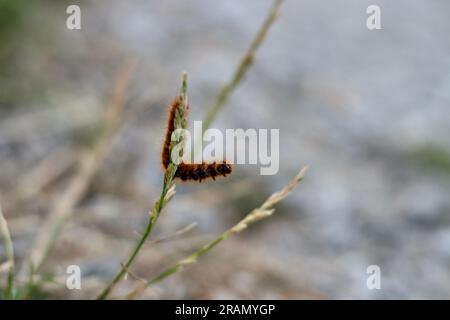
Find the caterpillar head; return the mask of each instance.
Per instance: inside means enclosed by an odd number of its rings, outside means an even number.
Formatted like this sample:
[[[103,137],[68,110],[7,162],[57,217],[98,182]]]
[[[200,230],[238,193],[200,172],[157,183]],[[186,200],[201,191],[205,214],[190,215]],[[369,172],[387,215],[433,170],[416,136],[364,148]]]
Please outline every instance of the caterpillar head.
[[[216,169],[218,173],[224,176],[231,173],[232,171],[232,166],[230,164],[224,163],[220,163],[222,164],[217,164],[217,169]]]

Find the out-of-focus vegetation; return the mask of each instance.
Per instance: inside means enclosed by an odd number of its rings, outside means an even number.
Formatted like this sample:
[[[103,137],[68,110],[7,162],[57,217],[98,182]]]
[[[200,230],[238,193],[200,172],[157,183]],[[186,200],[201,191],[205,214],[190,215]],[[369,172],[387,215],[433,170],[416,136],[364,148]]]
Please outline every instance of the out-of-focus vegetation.
[[[438,170],[447,174],[450,174],[450,154],[448,150],[435,145],[431,145],[429,146],[425,146],[417,150],[415,155],[420,164],[435,170]]]
[[[52,25],[48,20],[45,15],[37,14],[36,6],[43,6],[47,5],[45,1],[7,0],[0,0],[0,109],[8,109],[22,106],[26,103],[37,104],[37,102],[43,98],[48,91],[46,80],[49,75],[47,71],[42,66],[42,62],[46,61],[44,57],[47,52],[51,52],[50,47],[54,37],[52,30]],[[53,5],[48,7],[52,9]]]
[[[0,108],[16,104],[19,100],[24,98],[24,92],[26,96],[27,88],[27,79],[24,78],[22,72],[18,72],[19,62],[18,56],[22,45],[27,38],[26,32],[24,32],[24,24],[30,3],[26,1],[20,0],[15,1],[9,0],[0,0],[0,43],[2,44],[0,47]]]

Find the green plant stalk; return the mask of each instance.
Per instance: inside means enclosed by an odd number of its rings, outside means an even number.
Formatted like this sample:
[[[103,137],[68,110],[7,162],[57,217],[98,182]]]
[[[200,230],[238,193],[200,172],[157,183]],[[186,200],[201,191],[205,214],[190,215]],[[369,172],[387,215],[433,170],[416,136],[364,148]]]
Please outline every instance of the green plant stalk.
[[[283,0],[275,0],[270,10],[268,15],[259,29],[256,35],[241,60],[229,82],[221,89],[213,105],[208,110],[203,123],[203,132],[210,127],[212,123],[215,119],[218,113],[222,108],[224,106],[230,95],[239,84],[246,73],[253,63],[255,54],[258,49],[265,39],[270,28],[277,18],[279,13],[279,10]]]
[[[4,295],[5,299],[13,299],[14,297],[14,253],[13,244],[7,223],[0,206],[0,233],[3,237],[4,241],[5,254],[7,259],[6,264],[7,262],[8,272],[7,281]]]
[[[199,258],[211,250],[221,242],[242,231],[252,224],[263,219],[270,217],[274,211],[273,207],[287,196],[293,189],[304,177],[308,167],[304,167],[300,171],[283,189],[273,194],[258,208],[254,209],[235,225],[221,234],[213,240],[207,244],[186,257],[180,260],[174,264],[166,268],[150,280],[141,284],[133,290],[127,295],[127,299],[133,299],[140,295],[144,290],[146,288],[161,281],[166,278],[178,272],[182,271],[185,265],[196,263]]]
[[[177,165],[171,162],[165,173],[162,190],[159,199],[155,204],[153,209],[150,213],[148,223],[145,230],[140,239],[137,243],[129,257],[122,267],[111,281],[107,287],[101,292],[97,298],[99,300],[105,300],[127,272],[130,267],[138,255],[142,247],[145,243],[150,235],[164,207],[168,203],[175,193],[175,189],[174,176],[177,169]],[[182,114],[178,113],[175,119],[175,128],[185,128],[187,123],[185,117],[187,106],[187,98],[186,94],[187,90],[187,75],[184,73],[183,78],[180,99],[180,105],[183,110]],[[177,141],[178,144],[181,141]]]

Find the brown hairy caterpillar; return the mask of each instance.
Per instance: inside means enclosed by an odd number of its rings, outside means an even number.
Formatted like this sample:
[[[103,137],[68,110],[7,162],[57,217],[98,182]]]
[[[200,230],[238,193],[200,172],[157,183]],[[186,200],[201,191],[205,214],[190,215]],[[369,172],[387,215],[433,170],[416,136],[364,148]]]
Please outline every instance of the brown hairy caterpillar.
[[[209,177],[215,180],[216,177],[221,176],[225,177],[232,172],[232,166],[225,161],[219,162],[208,163],[204,162],[200,164],[193,164],[181,162],[178,166],[174,177],[179,178],[183,181],[191,180],[201,182]],[[161,158],[164,169],[167,169],[170,163],[170,158],[171,136],[175,129],[174,125],[175,115],[180,104],[179,98],[177,96],[173,101],[169,108],[167,119],[167,125],[164,140]]]
[[[214,181],[217,176],[223,176],[225,177],[232,172],[232,166],[226,162],[218,163],[214,162],[212,163],[192,164],[187,164],[182,162],[178,166],[175,176],[179,178],[184,181],[189,180],[199,181],[200,182],[208,178],[212,178]]]
[[[169,108],[167,119],[167,124],[166,129],[163,146],[161,158],[162,158],[162,164],[165,170],[169,166],[170,162],[170,155],[171,137],[174,130],[174,124],[175,116],[178,106],[179,108],[180,102],[179,97],[176,97],[171,104]]]

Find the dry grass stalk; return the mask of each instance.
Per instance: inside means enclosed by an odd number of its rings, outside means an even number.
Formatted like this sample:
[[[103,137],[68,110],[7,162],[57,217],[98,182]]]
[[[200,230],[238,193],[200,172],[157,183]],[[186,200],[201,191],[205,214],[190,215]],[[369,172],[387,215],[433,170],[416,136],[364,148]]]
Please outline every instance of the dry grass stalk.
[[[57,239],[65,223],[70,217],[74,208],[84,195],[97,171],[109,150],[111,139],[118,130],[123,120],[123,104],[126,91],[131,75],[136,63],[135,61],[129,61],[123,65],[116,78],[111,97],[106,109],[104,117],[101,121],[99,134],[93,146],[83,151],[80,155],[77,167],[77,171],[61,196],[59,196],[53,204],[47,218],[38,234],[34,247],[32,248],[28,266],[31,274],[30,279],[32,279],[32,275],[40,269]]]
[[[171,266],[166,268],[152,279],[142,284],[142,282],[127,295],[126,299],[134,299],[141,295],[146,288],[178,272],[182,271],[185,265],[196,263],[199,258],[211,250],[221,242],[242,231],[252,224],[260,220],[270,217],[276,209],[272,208],[278,203],[283,200],[304,177],[308,167],[304,167],[282,190],[274,193],[259,207],[253,210],[235,225],[223,233],[207,244],[186,257],[180,260]]]
[[[204,131],[209,128],[219,112],[225,104],[231,93],[235,90],[250,67],[252,66],[256,52],[265,39],[269,30],[278,17],[280,8],[282,4],[283,0],[275,0],[270,10],[268,15],[259,29],[255,37],[247,50],[244,54],[232,77],[226,85],[220,91],[213,105],[208,110],[203,123],[203,129]]]
[[[0,265],[0,269],[7,271],[7,278],[6,287],[4,291],[4,299],[14,299],[14,253],[13,244],[6,219],[5,218],[2,211],[1,204],[0,205],[0,234],[3,238],[4,245],[6,258],[6,262],[1,264]]]

